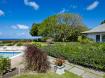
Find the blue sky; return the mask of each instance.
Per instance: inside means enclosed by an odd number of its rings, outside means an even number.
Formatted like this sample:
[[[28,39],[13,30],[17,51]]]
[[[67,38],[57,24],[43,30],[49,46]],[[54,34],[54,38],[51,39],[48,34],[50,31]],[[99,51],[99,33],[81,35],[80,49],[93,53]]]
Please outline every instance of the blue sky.
[[[84,24],[88,26],[90,28],[92,28],[100,24],[101,21],[105,19],[105,0],[0,0],[0,38],[31,38],[31,37],[28,32],[31,27],[32,24],[36,22],[37,23],[42,21],[49,16],[52,15],[60,13],[73,13],[78,14],[82,17]]]

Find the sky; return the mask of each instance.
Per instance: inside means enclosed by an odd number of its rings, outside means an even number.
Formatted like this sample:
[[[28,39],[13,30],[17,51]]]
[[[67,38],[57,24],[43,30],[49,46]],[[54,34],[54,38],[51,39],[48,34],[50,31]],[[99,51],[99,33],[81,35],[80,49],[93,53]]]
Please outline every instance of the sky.
[[[91,28],[93,28],[99,25],[101,21],[103,21],[105,18],[105,0],[0,0],[0,39],[3,38],[31,38],[29,31],[33,23],[39,23],[43,21],[46,18],[51,15],[54,15],[60,13],[70,13],[79,14],[82,18],[83,23],[88,27]]]

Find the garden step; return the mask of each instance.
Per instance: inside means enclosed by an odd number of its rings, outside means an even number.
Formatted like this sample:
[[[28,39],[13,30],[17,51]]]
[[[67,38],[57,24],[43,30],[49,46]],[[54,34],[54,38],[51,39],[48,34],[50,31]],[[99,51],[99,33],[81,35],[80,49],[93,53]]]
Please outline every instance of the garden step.
[[[102,71],[98,71],[74,64],[73,63],[69,63],[67,60],[65,60],[65,70],[69,71],[69,72],[71,72],[77,75],[82,76],[83,78],[103,78],[104,75],[105,75],[105,72],[102,72]],[[54,70],[53,68],[54,68],[54,60],[55,60],[55,58],[49,56],[48,58],[49,58],[50,62],[51,62],[51,67]],[[53,67],[53,68],[52,67]]]
[[[69,65],[65,65],[65,70],[67,70],[67,71],[73,68],[75,66]]]
[[[85,71],[76,67],[74,67],[70,70],[68,71],[71,72],[80,76],[85,73]]]
[[[104,78],[102,76],[98,76],[94,74],[87,72],[86,72],[81,76],[84,78]]]
[[[95,70],[87,68],[84,68],[85,71],[86,69],[86,71],[100,76],[104,76],[105,74],[105,72]]]

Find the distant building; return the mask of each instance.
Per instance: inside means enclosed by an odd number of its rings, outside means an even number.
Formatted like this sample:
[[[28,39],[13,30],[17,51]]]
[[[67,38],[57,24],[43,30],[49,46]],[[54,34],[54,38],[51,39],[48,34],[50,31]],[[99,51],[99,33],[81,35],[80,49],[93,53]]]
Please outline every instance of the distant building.
[[[105,24],[102,24],[88,31],[82,32],[84,34],[89,38],[90,38],[96,41],[97,42],[105,42]]]

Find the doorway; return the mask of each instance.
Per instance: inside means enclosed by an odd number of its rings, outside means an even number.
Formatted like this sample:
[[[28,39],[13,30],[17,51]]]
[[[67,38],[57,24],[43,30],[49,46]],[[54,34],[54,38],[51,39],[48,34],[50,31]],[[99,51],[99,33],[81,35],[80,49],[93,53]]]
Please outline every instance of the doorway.
[[[100,35],[96,35],[96,42],[100,42]]]

